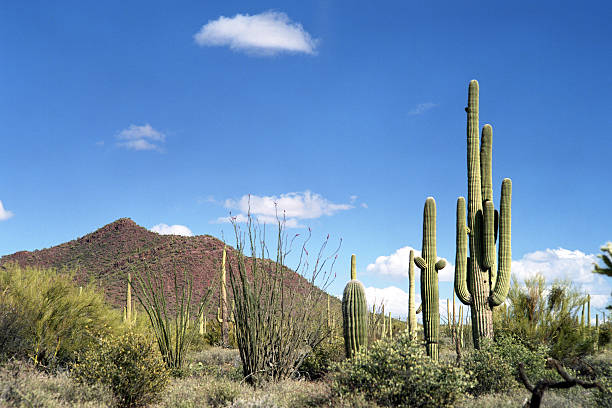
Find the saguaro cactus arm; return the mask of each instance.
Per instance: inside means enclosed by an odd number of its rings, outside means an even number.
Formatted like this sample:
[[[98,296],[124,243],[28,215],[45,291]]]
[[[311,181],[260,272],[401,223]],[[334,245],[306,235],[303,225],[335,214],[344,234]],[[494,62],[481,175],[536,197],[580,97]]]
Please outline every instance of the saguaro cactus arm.
[[[472,297],[468,289],[467,280],[467,272],[468,268],[467,261],[467,238],[468,230],[466,226],[466,220],[465,197],[459,197],[457,201],[456,239],[456,249],[455,270],[454,285],[457,296],[461,302],[467,305],[470,305],[472,301]]]
[[[500,201],[499,230],[499,237],[498,270],[495,286],[490,296],[489,303],[493,306],[498,306],[502,304],[506,298],[510,287],[511,263],[511,207],[512,183],[510,179],[506,178],[502,183],[501,197]]]

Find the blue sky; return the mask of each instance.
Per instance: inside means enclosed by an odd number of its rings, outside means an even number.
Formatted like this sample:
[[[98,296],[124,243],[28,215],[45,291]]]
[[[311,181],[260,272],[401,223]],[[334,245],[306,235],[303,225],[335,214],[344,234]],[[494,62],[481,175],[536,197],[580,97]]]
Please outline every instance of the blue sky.
[[[421,248],[423,206],[427,196],[436,197],[438,216],[438,254],[454,263],[456,197],[467,194],[465,114],[468,81],[480,80],[480,122],[493,125],[493,178],[496,207],[503,177],[513,178],[512,229],[513,269],[521,278],[540,270],[550,279],[568,277],[593,294],[597,308],[610,302],[611,280],[589,274],[599,248],[612,238],[610,163],[612,116],[611,5],[607,2],[523,2],[508,4],[485,2],[385,2],[194,2],[37,2],[0,5],[0,119],[3,144],[0,165],[0,254],[49,247],[86,234],[118,218],[129,217],[142,226],[164,232],[164,223],[183,233],[223,235],[231,242],[232,226],[219,220],[231,213],[242,214],[248,193],[262,220],[270,215],[275,201],[286,206],[292,233],[303,233],[310,225],[315,243],[327,236],[343,240],[331,291],[339,295],[347,279],[351,253],[357,253],[358,273],[372,297],[385,297],[394,313],[402,314],[406,247]],[[442,298],[450,295],[451,282],[440,282]]]

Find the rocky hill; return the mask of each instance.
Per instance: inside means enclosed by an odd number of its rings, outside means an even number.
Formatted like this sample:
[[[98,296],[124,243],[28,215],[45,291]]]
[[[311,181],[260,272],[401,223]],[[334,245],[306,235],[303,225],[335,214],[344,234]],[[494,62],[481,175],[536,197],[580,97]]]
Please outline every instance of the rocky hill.
[[[75,279],[79,285],[94,284],[99,285],[104,291],[109,302],[121,308],[125,303],[126,283],[126,273],[141,274],[145,269],[161,277],[166,287],[171,289],[175,270],[180,272],[179,277],[185,271],[193,277],[194,296],[197,300],[210,287],[214,288],[210,311],[215,311],[218,303],[219,273],[223,247],[223,242],[209,235],[187,237],[183,236],[161,235],[150,231],[128,218],[122,218],[80,238],[46,249],[31,251],[22,251],[0,258],[0,263],[16,262],[23,266],[53,267],[58,269],[67,268],[75,271]],[[289,285],[302,288],[309,284],[298,274],[292,271]],[[228,246],[228,258],[235,261],[235,250]],[[170,292],[170,304],[174,303]],[[228,297],[232,292],[228,287]]]

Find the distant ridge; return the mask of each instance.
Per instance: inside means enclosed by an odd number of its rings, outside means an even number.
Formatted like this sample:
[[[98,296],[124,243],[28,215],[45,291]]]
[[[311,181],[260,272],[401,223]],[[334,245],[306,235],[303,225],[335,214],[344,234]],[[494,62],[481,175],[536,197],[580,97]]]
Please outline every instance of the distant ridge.
[[[121,218],[89,234],[71,241],[46,249],[31,251],[22,251],[0,258],[0,264],[16,262],[23,266],[32,266],[77,269],[75,278],[79,285],[95,282],[102,287],[109,302],[115,306],[122,307],[125,303],[126,284],[125,278],[130,270],[139,271],[146,267],[155,273],[160,273],[169,286],[173,267],[180,271],[185,270],[193,275],[194,292],[197,299],[212,285],[213,295],[210,304],[211,313],[215,313],[218,300],[218,277],[224,242],[210,235],[188,236],[161,235],[140,226],[129,218]],[[305,279],[295,272],[295,283],[305,284]],[[228,259],[234,259],[235,250],[228,245]],[[231,298],[231,289],[228,294]]]

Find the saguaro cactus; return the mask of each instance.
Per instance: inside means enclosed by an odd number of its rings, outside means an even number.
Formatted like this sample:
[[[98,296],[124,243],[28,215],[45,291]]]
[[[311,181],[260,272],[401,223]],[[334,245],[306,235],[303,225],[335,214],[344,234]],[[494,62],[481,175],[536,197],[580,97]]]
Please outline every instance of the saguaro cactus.
[[[469,91],[467,113],[467,140],[468,198],[467,227],[465,201],[464,196],[457,199],[457,223],[455,275],[455,290],[461,302],[471,307],[472,332],[475,347],[480,348],[481,338],[493,338],[493,308],[503,303],[509,290],[511,257],[511,197],[512,183],[508,177],[502,181],[500,210],[498,214],[493,205],[491,164],[492,152],[492,127],[487,124],[482,128],[482,138],[480,144],[478,139],[479,123],[479,89],[477,80],[472,80],[469,85]],[[498,261],[495,260],[498,229],[499,231],[499,242]],[[469,236],[469,258],[467,254]]]
[[[364,286],[356,278],[356,258],[354,253],[351,258],[351,279],[347,284],[344,290],[342,302],[343,326],[343,330],[346,354],[347,358],[353,357],[361,348],[365,348],[367,344],[367,305]]]
[[[423,219],[423,232],[422,257],[415,258],[415,263],[421,270],[421,291],[424,334],[426,346],[426,352],[433,360],[437,361],[439,354],[439,310],[438,271],[442,269],[446,266],[446,262],[443,258],[437,261],[436,238],[436,206],[434,198],[428,197],[425,204]]]
[[[411,250],[409,260],[409,294],[408,317],[408,324],[409,336],[411,340],[416,340],[417,320],[416,318],[415,291],[414,260],[414,252],[415,251]]]
[[[217,320],[221,325],[222,343],[223,347],[229,347],[229,335],[228,318],[227,297],[226,274],[226,248],[224,245],[222,256],[222,261],[220,281],[220,289],[219,306],[217,310]]]

